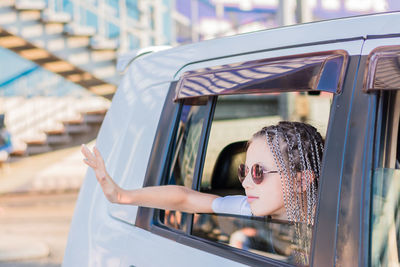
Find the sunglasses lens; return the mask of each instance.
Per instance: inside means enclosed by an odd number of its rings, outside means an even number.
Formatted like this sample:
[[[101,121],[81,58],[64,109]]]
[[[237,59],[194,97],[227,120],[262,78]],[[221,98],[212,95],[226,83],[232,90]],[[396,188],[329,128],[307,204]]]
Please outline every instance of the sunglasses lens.
[[[253,181],[255,184],[259,184],[262,183],[264,176],[264,171],[263,167],[258,164],[254,164],[251,169],[251,174]],[[240,182],[243,183],[247,175],[249,170],[247,166],[244,164],[240,164],[238,168],[238,177]]]
[[[238,168],[238,177],[240,182],[242,183],[244,180],[246,176],[246,168],[245,164],[240,164]]]
[[[263,167],[258,164],[254,164],[252,167],[251,172],[252,170],[252,177],[255,184],[259,184],[263,181],[264,173]]]

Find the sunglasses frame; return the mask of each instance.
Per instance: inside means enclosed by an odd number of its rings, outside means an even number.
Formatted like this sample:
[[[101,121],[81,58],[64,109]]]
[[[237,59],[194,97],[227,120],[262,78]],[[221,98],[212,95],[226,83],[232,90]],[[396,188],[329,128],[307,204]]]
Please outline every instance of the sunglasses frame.
[[[264,175],[267,174],[274,173],[278,173],[278,171],[274,170],[268,171],[261,165],[257,163],[253,164],[250,169],[246,164],[243,163],[238,166],[238,176],[240,183],[243,183],[249,172],[251,169],[251,176],[254,183],[257,184],[257,185],[262,183],[264,179]],[[261,177],[257,177],[255,174],[255,170],[253,169],[257,168],[257,166],[261,169],[262,173],[260,176]],[[245,176],[242,176],[241,174],[241,170],[242,166],[245,167],[244,173],[245,171]]]

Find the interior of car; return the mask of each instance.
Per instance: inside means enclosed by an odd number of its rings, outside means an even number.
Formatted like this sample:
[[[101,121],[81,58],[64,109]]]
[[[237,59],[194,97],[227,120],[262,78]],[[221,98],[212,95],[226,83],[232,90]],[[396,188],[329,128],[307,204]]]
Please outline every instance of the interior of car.
[[[247,141],[238,141],[240,142],[235,142],[228,145],[222,149],[218,156],[213,169],[211,181],[211,187],[202,191],[215,194],[222,196],[231,195],[243,195],[244,191],[242,186],[237,176],[237,169],[239,165],[245,161],[245,157],[246,151]]]

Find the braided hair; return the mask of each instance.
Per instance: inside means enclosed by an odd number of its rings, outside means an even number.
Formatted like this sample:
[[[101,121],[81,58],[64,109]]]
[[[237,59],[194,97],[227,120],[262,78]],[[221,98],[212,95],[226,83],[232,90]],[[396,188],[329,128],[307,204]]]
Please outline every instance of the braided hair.
[[[265,127],[253,135],[252,139],[257,138],[265,138],[279,172],[282,187],[284,204],[288,220],[294,223],[294,235],[292,239],[293,249],[292,254],[294,262],[302,266],[309,266],[309,259],[311,243],[312,230],[317,202],[318,194],[318,186],[321,173],[321,165],[324,146],[324,141],[320,133],[312,126],[306,123],[282,121],[275,125]]]
[[[264,137],[271,151],[280,174],[283,193],[283,197],[288,219],[294,222],[302,222],[310,225],[314,225],[314,217],[317,201],[317,191],[321,170],[322,157],[324,146],[323,138],[316,128],[306,123],[282,121],[275,125],[264,127],[253,135],[253,139],[259,137]]]

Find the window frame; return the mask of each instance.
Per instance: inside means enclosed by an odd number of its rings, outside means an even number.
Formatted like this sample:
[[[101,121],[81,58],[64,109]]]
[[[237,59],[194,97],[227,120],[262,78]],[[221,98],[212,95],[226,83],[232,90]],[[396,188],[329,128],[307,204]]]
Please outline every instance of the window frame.
[[[315,237],[312,250],[311,263],[316,266],[325,265],[338,265],[365,266],[367,257],[369,225],[365,218],[369,218],[369,197],[370,191],[369,187],[371,178],[370,172],[373,158],[373,145],[375,133],[377,101],[376,93],[367,94],[362,89],[367,56],[355,55],[349,59],[349,66],[344,86],[346,88],[341,95],[335,96],[325,144],[324,161],[325,165],[322,170],[322,179],[316,225],[313,237]],[[328,253],[326,249],[333,250]]]
[[[140,206],[139,211],[142,215],[146,210],[151,219],[144,222],[139,219],[144,216],[138,214],[136,224],[138,226],[156,234],[186,245],[236,261],[251,266],[258,266],[267,264],[273,266],[295,266],[292,264],[288,263],[232,247],[195,236],[190,234],[192,229],[193,214],[189,214],[187,219],[189,222],[186,232],[166,226],[159,221],[159,213],[157,209],[141,208]],[[208,112],[204,121],[199,146],[198,155],[195,166],[195,174],[191,188],[197,190],[200,185],[208,141],[218,96],[210,96],[208,103]],[[174,84],[171,88],[165,104],[167,109],[171,110],[175,107],[175,120],[168,119],[173,123],[173,127],[168,135],[168,155],[164,156],[165,160],[162,173],[157,180],[157,184],[165,184],[165,179],[169,170],[169,164],[173,154],[174,148],[174,139],[176,135],[182,108],[185,100],[176,103],[168,102],[168,101],[175,91]],[[147,185],[155,185],[154,181]],[[162,114],[168,114],[164,110]],[[164,121],[164,117],[159,121]],[[152,148],[157,150],[157,147]]]
[[[206,108],[206,115],[203,122],[202,131],[200,135],[199,144],[194,171],[194,175],[192,183],[191,189],[197,190],[202,173],[205,155],[205,149],[203,148],[207,146],[209,133],[214,112],[215,108],[215,103],[216,97],[209,97],[207,101]],[[175,146],[174,148],[176,134],[178,129],[179,119],[181,116],[182,107],[186,104],[185,101],[181,101],[178,105],[179,113],[176,119],[174,127],[173,135],[170,143],[170,147],[169,151],[168,162],[166,162],[164,175],[161,181],[156,185],[165,185],[169,177],[165,174],[171,169],[171,159],[175,152]],[[185,231],[174,229],[175,231],[189,235],[192,230],[192,227],[194,214],[186,213],[188,217],[187,220],[187,230]],[[164,226],[169,229],[173,229],[166,226],[160,221],[160,209],[155,209],[153,216],[153,225]]]

